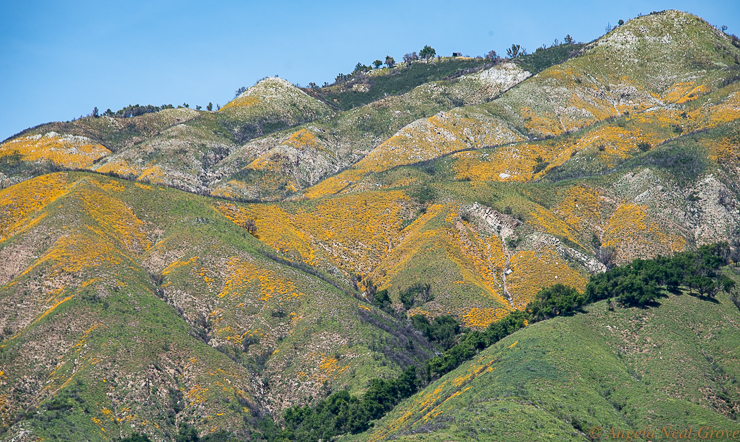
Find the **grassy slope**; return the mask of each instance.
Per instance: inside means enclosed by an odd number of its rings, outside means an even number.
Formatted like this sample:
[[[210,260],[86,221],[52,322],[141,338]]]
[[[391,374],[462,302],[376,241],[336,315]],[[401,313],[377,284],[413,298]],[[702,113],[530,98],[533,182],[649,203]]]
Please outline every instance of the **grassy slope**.
[[[199,432],[227,428],[245,436],[269,407],[276,410],[338,388],[364,389],[368,380],[382,372],[389,376],[430,356],[431,346],[400,323],[318,278],[273,260],[263,253],[269,249],[220,215],[207,199],[162,187],[154,187],[87,174],[52,174],[28,181],[0,192],[2,229],[0,255],[8,264],[0,275],[0,328],[3,332],[1,385],[2,423],[7,439],[26,431],[39,436],[57,434],[76,441],[83,435],[101,440],[141,430],[161,438],[176,433],[178,424],[193,424]],[[414,351],[406,349],[411,339]]]
[[[708,426],[714,429],[740,430],[736,417],[740,403],[740,391],[737,380],[740,375],[740,364],[735,350],[739,344],[740,312],[724,294],[715,303],[685,295],[666,298],[657,309],[609,309],[605,301],[588,307],[588,313],[538,323],[506,338],[404,402],[376,424],[375,429],[355,439],[362,440],[454,440],[589,440],[586,436],[593,426],[621,430],[659,429],[669,426],[683,430],[692,425],[695,437],[700,426]]]

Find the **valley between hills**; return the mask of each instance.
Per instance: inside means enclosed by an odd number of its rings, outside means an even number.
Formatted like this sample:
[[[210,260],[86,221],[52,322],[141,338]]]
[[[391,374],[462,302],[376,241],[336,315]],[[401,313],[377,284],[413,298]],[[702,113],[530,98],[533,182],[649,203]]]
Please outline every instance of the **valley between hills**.
[[[354,72],[325,87],[300,88],[278,77],[266,77],[218,110],[136,107],[136,116],[110,113],[32,127],[0,143],[0,441],[189,441],[366,440],[441,441],[596,440],[592,428],[632,430],[691,427],[740,431],[740,303],[735,285],[740,273],[740,41],[687,12],[665,11],[635,18],[590,43],[563,43],[511,58],[434,57]],[[680,272],[647,277],[655,266]],[[625,285],[607,295],[609,277]]]

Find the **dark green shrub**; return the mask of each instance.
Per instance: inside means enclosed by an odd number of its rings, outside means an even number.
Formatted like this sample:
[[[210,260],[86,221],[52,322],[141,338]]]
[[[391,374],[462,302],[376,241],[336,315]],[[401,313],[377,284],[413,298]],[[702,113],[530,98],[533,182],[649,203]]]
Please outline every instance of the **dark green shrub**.
[[[433,298],[431,294],[431,286],[428,284],[416,283],[399,294],[399,299],[406,310],[410,309],[417,300],[421,303],[431,301]]]
[[[527,311],[531,313],[532,320],[540,320],[572,313],[584,305],[586,299],[584,294],[579,293],[576,289],[562,284],[557,284],[542,289],[536,294],[535,298],[527,307]]]

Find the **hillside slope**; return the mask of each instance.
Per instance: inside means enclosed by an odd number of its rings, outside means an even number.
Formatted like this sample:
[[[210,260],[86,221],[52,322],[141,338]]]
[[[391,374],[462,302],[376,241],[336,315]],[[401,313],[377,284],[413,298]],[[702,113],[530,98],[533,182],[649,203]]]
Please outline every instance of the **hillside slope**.
[[[668,11],[634,19],[582,49],[581,55],[542,71],[489,103],[459,108],[417,121],[405,127],[371,152],[351,168],[307,190],[304,196],[312,198],[349,190],[366,176],[395,167],[429,160],[458,151],[508,145],[501,152],[506,162],[502,171],[485,176],[486,180],[528,180],[538,157],[549,163],[559,164],[568,160],[575,150],[567,138],[570,133],[604,120],[622,116],[648,113],[645,119],[681,125],[677,110],[684,106],[697,106],[693,101],[723,87],[723,81],[734,77],[734,56],[740,54],[740,49],[732,45],[730,38],[697,17],[676,11]],[[527,144],[533,140],[566,136],[549,151],[541,152]],[[728,119],[736,119],[736,95],[730,93],[724,106],[734,115]]]
[[[528,77],[529,73],[510,63],[503,63],[483,71],[449,80],[426,83],[402,95],[385,97],[372,103],[341,113],[330,119],[305,125],[298,130],[282,132],[247,143],[219,164],[214,171],[224,177],[213,182],[213,192],[218,195],[240,198],[273,200],[281,199],[357,162],[401,128],[419,118],[459,106],[486,102]]]
[[[0,192],[0,256],[6,264],[0,273],[1,384],[3,441],[64,434],[65,440],[103,440],[141,430],[167,440],[185,424],[201,429],[228,429],[243,437],[256,429],[257,420],[292,403],[338,388],[362,389],[370,376],[396,373],[410,364],[419,364],[432,354],[433,347],[404,324],[356,299],[329,276],[307,273],[281,258],[219,214],[207,200],[187,193],[87,174],[56,173],[35,178]]]
[[[737,415],[740,410],[740,363],[736,350],[739,344],[740,310],[725,296],[714,302],[684,295],[665,298],[657,308],[612,309],[605,301],[588,307],[588,313],[536,323],[504,339],[402,403],[365,434],[343,440],[511,441],[526,440],[589,440],[591,428],[600,427],[607,439],[613,427],[617,432],[642,431],[647,428],[655,434],[644,439],[661,439],[662,426],[684,432],[692,427],[692,440],[700,440],[699,429],[740,431]]]

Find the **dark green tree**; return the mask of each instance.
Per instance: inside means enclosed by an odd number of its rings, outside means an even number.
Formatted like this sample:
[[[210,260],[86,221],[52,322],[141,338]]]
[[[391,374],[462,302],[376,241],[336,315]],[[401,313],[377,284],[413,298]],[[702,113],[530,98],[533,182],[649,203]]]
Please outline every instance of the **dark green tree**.
[[[209,111],[209,112],[213,110],[213,105],[210,101],[206,107],[207,111]]]
[[[528,310],[534,320],[540,320],[557,316],[571,313],[578,309],[585,303],[586,299],[585,295],[580,293],[575,289],[569,286],[562,284],[557,284],[542,289],[536,294],[535,298],[528,306]]]
[[[371,69],[369,68],[371,67],[362,64],[361,62],[358,62],[355,67],[353,71],[353,74],[358,73],[365,72]]]
[[[184,424],[179,427],[178,435],[175,438],[175,442],[200,442],[200,439],[195,428],[192,427],[186,424]]]
[[[375,59],[372,63],[376,69],[380,67],[383,63],[381,60]]]
[[[387,55],[385,59],[385,63],[388,68],[392,68],[395,66],[395,62],[394,58],[388,55]]]
[[[507,57],[511,59],[516,58],[522,55],[521,48],[521,46],[517,44],[512,44],[511,48],[507,48]]]
[[[436,50],[429,46],[430,45],[425,45],[421,50],[418,55],[423,59],[429,60],[436,56]]]
[[[391,300],[386,289],[378,291],[374,294],[372,304],[383,310],[388,310],[391,304]]]

